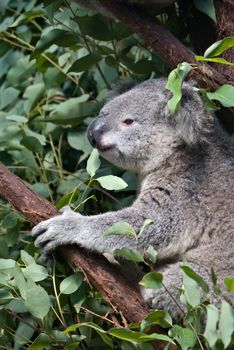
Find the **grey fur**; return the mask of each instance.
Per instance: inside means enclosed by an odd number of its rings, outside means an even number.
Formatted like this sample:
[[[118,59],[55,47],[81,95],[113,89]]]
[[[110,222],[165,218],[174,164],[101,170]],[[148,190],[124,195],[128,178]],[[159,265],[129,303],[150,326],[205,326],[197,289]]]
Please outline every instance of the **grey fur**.
[[[89,127],[89,134],[96,137],[96,145],[102,156],[118,166],[136,172],[139,178],[139,192],[132,206],[118,211],[92,216],[83,216],[68,209],[61,215],[43,222],[36,226],[33,230],[36,245],[42,247],[42,252],[46,255],[58,246],[75,243],[94,252],[111,254],[114,249],[125,247],[136,248],[143,251],[151,244],[158,251],[158,271],[163,271],[166,285],[173,295],[178,298],[177,292],[172,286],[181,286],[181,273],[179,263],[183,256],[196,271],[208,279],[210,268],[214,268],[220,278],[233,275],[234,267],[233,251],[234,211],[233,191],[234,183],[234,146],[229,137],[224,132],[213,115],[205,110],[199,95],[189,83],[184,83],[182,107],[175,117],[168,114],[167,103],[171,93],[165,89],[166,79],[156,79],[144,82],[134,87],[129,91],[110,100],[102,109],[99,118]],[[144,233],[136,240],[129,237],[117,236],[103,237],[102,232],[106,231],[114,222],[125,221],[132,225],[138,233],[145,219],[152,219],[154,224],[146,227]],[[143,296],[157,308],[169,309],[172,315],[177,316],[178,308],[167,293],[160,290],[155,293],[149,290],[143,290]],[[234,298],[227,294],[220,280],[225,298],[234,305]],[[126,126],[126,119],[134,119],[133,123]],[[210,292],[211,301],[216,301],[215,295]]]

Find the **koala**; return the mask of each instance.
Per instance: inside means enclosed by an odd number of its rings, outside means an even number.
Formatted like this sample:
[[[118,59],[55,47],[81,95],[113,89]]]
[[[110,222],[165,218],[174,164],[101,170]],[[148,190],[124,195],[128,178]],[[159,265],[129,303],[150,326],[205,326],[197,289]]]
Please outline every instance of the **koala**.
[[[151,245],[158,251],[157,271],[163,273],[165,286],[170,292],[171,296],[163,290],[142,289],[143,296],[154,308],[168,310],[175,319],[181,314],[175,302],[179,297],[177,290],[173,286],[182,287],[181,260],[185,258],[195,272],[200,273],[209,284],[211,266],[217,274],[224,298],[234,305],[234,297],[226,292],[222,281],[224,277],[233,275],[234,267],[233,255],[234,251],[234,202],[233,197],[234,175],[234,146],[230,138],[222,129],[215,116],[204,108],[201,98],[190,82],[184,84],[180,111],[171,116],[166,105],[172,94],[166,89],[166,78],[147,80],[124,92],[121,89],[111,96],[100,112],[99,116],[88,127],[88,138],[93,147],[97,148],[101,156],[117,166],[135,172],[139,180],[138,194],[132,205],[118,211],[91,216],[85,216],[74,212],[68,208],[60,215],[40,223],[33,230],[33,235],[36,239],[35,244],[42,249],[42,255],[46,256],[59,245],[76,244],[88,250],[104,254],[112,254],[115,249],[124,247],[135,248],[143,253]],[[152,220],[153,224],[146,227],[143,233],[137,239],[127,236],[103,236],[102,234],[115,223],[121,221],[129,223],[138,234],[146,218]],[[209,297],[211,302],[219,303],[211,287]],[[128,278],[132,279],[132,272],[127,270]]]

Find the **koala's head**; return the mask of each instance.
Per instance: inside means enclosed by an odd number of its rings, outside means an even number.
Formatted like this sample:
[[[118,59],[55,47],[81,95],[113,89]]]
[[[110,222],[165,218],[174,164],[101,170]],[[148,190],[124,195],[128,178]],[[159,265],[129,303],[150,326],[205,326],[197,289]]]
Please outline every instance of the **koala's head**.
[[[171,94],[165,87],[166,83],[166,79],[155,79],[146,81],[131,88],[125,92],[121,91],[117,96],[112,95],[110,100],[106,103],[100,112],[100,114],[90,125],[88,129],[88,138],[93,147],[97,148],[100,154],[109,161],[120,167],[138,172],[144,172],[151,168],[157,169],[164,161],[182,145],[193,147],[206,141],[212,129],[213,121],[212,115],[204,109],[200,96],[189,83],[185,83],[183,87],[183,95],[180,112],[172,116],[168,113],[167,102],[171,98]]]

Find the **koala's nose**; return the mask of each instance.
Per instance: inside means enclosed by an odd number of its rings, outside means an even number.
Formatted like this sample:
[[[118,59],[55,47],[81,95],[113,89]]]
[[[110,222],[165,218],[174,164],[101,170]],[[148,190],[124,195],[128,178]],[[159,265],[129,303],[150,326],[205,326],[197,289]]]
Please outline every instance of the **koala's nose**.
[[[95,148],[97,148],[100,141],[101,136],[103,133],[104,126],[104,122],[102,117],[97,117],[89,126],[87,132],[88,139],[91,145]]]

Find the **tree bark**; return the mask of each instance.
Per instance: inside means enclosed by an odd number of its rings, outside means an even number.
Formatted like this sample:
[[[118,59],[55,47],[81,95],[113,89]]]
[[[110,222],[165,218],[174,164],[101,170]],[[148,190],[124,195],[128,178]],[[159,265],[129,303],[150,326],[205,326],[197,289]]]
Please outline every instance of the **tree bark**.
[[[220,40],[226,37],[234,37],[234,2],[231,0],[214,0],[214,4],[216,12],[217,22],[217,40]],[[219,64],[215,64],[215,69],[222,73],[226,76],[234,77],[234,67],[232,66]],[[227,61],[234,62],[234,48],[231,48],[224,52],[223,56]]]
[[[83,250],[76,246],[67,246],[61,248],[61,252],[66,259],[79,269],[83,271],[88,280],[94,285],[104,298],[108,302],[130,322],[135,323],[141,322],[144,317],[151,311],[143,300],[140,293],[121,275],[119,271],[102,256],[93,254]],[[41,197],[30,189],[21,179],[7,169],[4,165],[0,163],[0,196],[10,203],[16,209],[26,217],[32,224],[36,224],[41,221],[59,214],[56,208],[45,199]],[[161,341],[154,342],[156,350],[165,348],[165,342]]]

